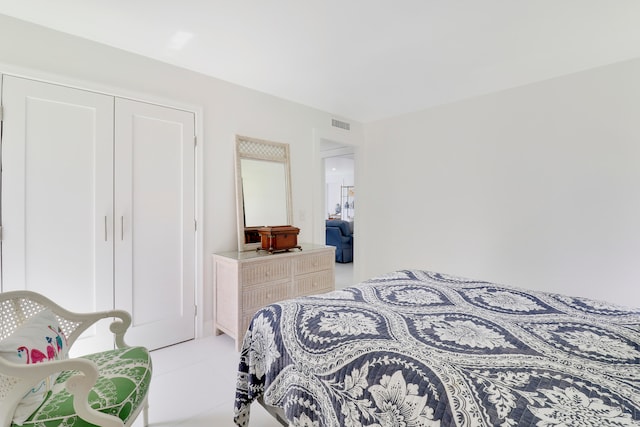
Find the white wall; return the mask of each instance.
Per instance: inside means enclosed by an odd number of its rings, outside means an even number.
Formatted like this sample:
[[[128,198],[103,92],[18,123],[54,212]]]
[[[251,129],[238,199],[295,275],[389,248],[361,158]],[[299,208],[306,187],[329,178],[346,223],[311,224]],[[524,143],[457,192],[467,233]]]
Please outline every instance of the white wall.
[[[517,285],[599,298],[640,307],[640,157],[640,59],[366,125],[366,145],[357,150],[358,222],[356,229],[356,278],[361,279],[397,268],[422,268]],[[151,96],[201,107],[203,115],[198,118],[203,129],[204,245],[204,320],[212,319],[209,253],[237,248],[233,158],[235,133],[291,144],[294,221],[301,229],[300,241],[324,241],[323,203],[319,149],[322,138],[362,145],[362,127],[353,121],[349,136],[330,127],[330,114],[148,59],[0,15],[0,71],[37,70],[56,76],[61,83],[82,81],[93,87],[118,88],[146,99]]]
[[[202,115],[198,119],[203,132],[202,138],[204,207],[200,225],[204,227],[204,264],[201,272],[204,276],[204,319],[208,324],[212,320],[211,253],[237,249],[234,164],[235,135],[239,134],[252,137],[290,144],[294,218],[294,224],[301,229],[299,241],[304,242],[324,243],[324,231],[321,241],[313,242],[319,228],[324,229],[324,217],[318,214],[313,199],[317,192],[318,135],[333,135],[336,131],[330,126],[332,114],[307,107],[140,56],[0,15],[0,71],[37,77],[44,75],[57,82],[128,96],[138,95],[141,99],[155,101],[167,100],[185,105],[192,105],[201,109]],[[362,127],[351,120],[350,142],[362,141]]]
[[[619,304],[640,306],[640,83],[640,63],[639,59],[366,125],[362,176],[358,176],[358,203],[357,256],[365,277],[398,268],[422,268],[475,278],[608,300]]]

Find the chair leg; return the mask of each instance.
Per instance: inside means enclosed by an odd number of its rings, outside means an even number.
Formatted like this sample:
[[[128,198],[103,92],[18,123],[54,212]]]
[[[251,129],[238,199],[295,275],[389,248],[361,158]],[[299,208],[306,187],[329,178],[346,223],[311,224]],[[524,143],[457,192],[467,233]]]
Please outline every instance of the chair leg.
[[[148,425],[148,407],[149,409],[148,401],[148,397],[145,401],[143,409],[143,423],[144,427],[147,427]]]

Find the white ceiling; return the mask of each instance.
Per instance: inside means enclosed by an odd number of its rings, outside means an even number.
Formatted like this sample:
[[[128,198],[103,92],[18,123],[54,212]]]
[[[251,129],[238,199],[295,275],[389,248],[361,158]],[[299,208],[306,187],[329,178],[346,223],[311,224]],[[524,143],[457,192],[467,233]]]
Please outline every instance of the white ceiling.
[[[348,119],[367,122],[620,61],[640,57],[640,0],[248,0],[0,0],[1,13],[160,60],[329,112]],[[181,49],[172,45],[172,39],[181,33],[192,34]]]

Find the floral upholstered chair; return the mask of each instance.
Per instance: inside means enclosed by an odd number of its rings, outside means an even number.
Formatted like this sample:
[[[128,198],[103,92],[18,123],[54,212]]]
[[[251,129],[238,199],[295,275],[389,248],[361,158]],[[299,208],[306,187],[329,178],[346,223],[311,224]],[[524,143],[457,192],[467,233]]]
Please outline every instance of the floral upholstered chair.
[[[128,347],[124,341],[124,335],[131,322],[131,316],[125,311],[117,310],[86,314],[73,313],[62,308],[40,294],[28,291],[0,292],[0,427],[87,427],[91,426],[114,427],[130,426],[142,410],[145,424],[147,426],[147,397],[152,371],[151,360],[147,349],[140,347]],[[116,349],[77,358],[67,358],[68,349],[84,331],[97,321],[105,318],[117,318],[109,327],[115,336]]]

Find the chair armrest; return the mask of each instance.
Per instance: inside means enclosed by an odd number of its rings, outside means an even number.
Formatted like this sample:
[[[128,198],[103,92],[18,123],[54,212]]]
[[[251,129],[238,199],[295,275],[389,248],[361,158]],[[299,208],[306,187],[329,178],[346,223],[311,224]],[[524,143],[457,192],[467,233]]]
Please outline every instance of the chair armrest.
[[[98,379],[98,371],[96,365],[91,361],[79,358],[51,361],[27,365],[14,363],[0,357],[0,380],[4,376],[6,389],[0,398],[0,407],[2,415],[0,419],[0,425],[9,427],[14,412],[22,397],[36,384],[53,374],[61,372],[74,370],[80,372],[68,379],[65,386],[74,397],[73,404],[76,412],[83,420],[105,427],[124,427],[123,423],[119,418],[99,412],[91,408],[88,403],[88,396],[91,389]]]
[[[128,347],[123,337],[131,324],[131,317],[128,312],[121,310],[112,310],[90,313],[75,313],[62,308],[58,306],[49,306],[55,314],[64,319],[79,323],[75,330],[67,337],[69,342],[69,347],[71,347],[78,337],[87,329],[99,320],[111,318],[116,318],[110,325],[110,330],[115,336],[115,343],[118,348]]]
[[[351,245],[352,240],[352,236],[349,235],[349,236],[342,235],[341,237],[341,241],[344,246],[346,246],[350,247]]]
[[[326,240],[325,240],[328,245],[330,241],[333,246],[337,246],[341,241],[342,237],[340,230],[336,227],[326,227],[325,234],[326,232]]]
[[[120,320],[115,320],[111,323],[110,328],[111,332],[115,334],[115,340],[117,348],[122,348],[129,347],[124,340],[124,336],[131,324],[131,317],[129,313],[123,310],[113,310],[105,313],[108,315],[105,317],[114,317]]]
[[[98,372],[95,364],[89,360],[81,359],[73,359],[75,369],[82,373],[74,375],[67,380],[66,387],[74,397],[74,408],[79,417],[94,424],[104,427],[124,427],[122,420],[117,417],[105,414],[95,410],[88,405],[88,396],[98,377]]]
[[[124,334],[131,324],[131,316],[126,311],[120,310],[110,310],[98,312],[86,313],[78,313],[67,310],[43,295],[31,291],[23,290],[5,292],[0,295],[3,300],[23,301],[25,306],[31,307],[31,301],[43,308],[49,308],[60,320],[70,347],[82,333],[99,320],[109,318],[117,318],[110,326],[110,330],[115,334],[115,341],[118,348],[128,347],[124,340]],[[23,317],[31,317],[25,313]],[[21,307],[20,303],[15,306]]]

